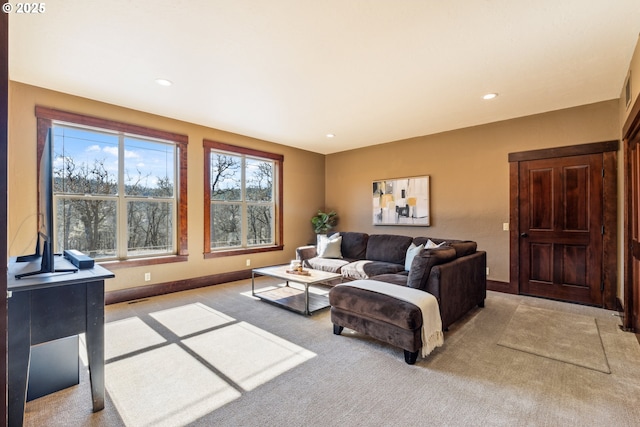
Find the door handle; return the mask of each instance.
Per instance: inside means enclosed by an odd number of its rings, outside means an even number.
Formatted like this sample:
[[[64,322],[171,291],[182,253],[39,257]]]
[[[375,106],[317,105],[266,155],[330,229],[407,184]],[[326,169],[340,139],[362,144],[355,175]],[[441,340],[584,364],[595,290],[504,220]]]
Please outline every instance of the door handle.
[[[520,238],[521,237],[525,238],[528,237],[528,234],[525,232],[524,232],[520,234]]]

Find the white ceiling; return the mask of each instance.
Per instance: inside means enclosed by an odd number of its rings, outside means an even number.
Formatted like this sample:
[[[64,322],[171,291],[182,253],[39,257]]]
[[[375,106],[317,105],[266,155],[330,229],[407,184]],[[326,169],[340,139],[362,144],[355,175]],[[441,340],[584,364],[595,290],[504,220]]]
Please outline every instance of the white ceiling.
[[[325,154],[407,138],[602,101],[619,98],[640,30],[640,0],[155,0],[47,0],[44,14],[9,14],[9,79]],[[491,102],[480,99],[487,91],[501,94]],[[157,86],[155,78],[171,79],[172,87]]]

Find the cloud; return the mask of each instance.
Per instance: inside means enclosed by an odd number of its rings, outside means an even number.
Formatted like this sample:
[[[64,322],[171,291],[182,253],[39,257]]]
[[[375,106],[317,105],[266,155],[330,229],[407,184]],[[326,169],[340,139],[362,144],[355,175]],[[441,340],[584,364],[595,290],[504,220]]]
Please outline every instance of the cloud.
[[[107,146],[103,148],[103,152],[116,156],[118,156],[118,148],[113,146]]]
[[[118,147],[111,146],[107,146],[102,149],[103,153],[104,152],[111,155],[118,156]],[[128,150],[125,150],[125,158],[139,158],[141,157],[137,152]]]

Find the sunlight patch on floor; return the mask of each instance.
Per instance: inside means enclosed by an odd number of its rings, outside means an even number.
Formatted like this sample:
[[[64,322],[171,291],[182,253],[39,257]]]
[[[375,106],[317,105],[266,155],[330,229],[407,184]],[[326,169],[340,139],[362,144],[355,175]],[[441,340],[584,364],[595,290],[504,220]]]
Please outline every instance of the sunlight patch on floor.
[[[177,345],[173,344],[107,364],[105,373],[107,390],[125,424],[129,426],[174,426],[193,421],[240,397],[239,392]]]
[[[201,303],[194,303],[151,313],[150,316],[157,320],[179,337],[183,337],[198,332],[223,325],[236,320]]]
[[[245,390],[251,390],[287,371],[316,356],[316,354],[279,337],[245,322],[241,322],[183,341],[187,346]]]
[[[112,322],[105,323],[105,361],[110,359],[128,354],[166,342],[166,340],[138,317],[134,317]]]
[[[167,426],[188,424],[240,397],[243,391],[251,390],[316,356],[316,354],[275,335],[245,322],[241,322],[202,303],[194,303],[150,313],[146,316],[136,317],[110,322],[105,325],[106,388],[126,426]]]

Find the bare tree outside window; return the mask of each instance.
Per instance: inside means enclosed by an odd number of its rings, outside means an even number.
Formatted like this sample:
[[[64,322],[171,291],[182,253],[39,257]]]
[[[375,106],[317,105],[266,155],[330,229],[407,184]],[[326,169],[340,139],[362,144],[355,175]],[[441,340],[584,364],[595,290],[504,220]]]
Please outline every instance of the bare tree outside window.
[[[57,250],[76,249],[86,253],[95,258],[123,258],[137,256],[175,253],[175,241],[174,221],[176,209],[175,186],[175,148],[171,143],[134,138],[118,133],[60,125],[54,127],[54,192],[56,208],[56,238]]]
[[[273,181],[275,165],[273,161],[266,159],[258,159],[236,154],[220,152],[212,150],[210,154],[210,240],[211,249],[229,248],[262,245],[272,245],[274,241],[273,233],[274,225],[274,194]]]
[[[251,245],[269,244],[273,242],[272,228],[273,218],[273,163],[265,161],[253,159],[247,159],[246,166],[247,186],[247,199],[249,203],[247,207],[247,214],[248,218],[247,243]]]

